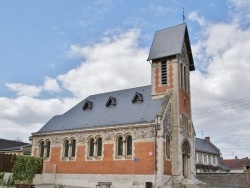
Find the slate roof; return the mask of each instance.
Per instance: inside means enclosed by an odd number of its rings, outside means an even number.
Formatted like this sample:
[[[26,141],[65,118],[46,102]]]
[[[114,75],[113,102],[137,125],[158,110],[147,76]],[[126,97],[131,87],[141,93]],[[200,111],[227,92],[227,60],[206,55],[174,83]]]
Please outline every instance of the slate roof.
[[[220,150],[210,142],[209,142],[204,139],[199,138],[195,138],[195,150],[198,151],[212,154],[221,155]]]
[[[162,99],[151,99],[151,85],[147,86],[134,88],[116,91],[93,95],[88,97],[79,103],[71,109],[62,115],[55,116],[44,125],[37,133],[44,133],[49,132],[71,130],[80,129],[101,127],[110,126],[114,126],[128,124],[136,124],[149,122],[153,122],[161,106]],[[133,104],[132,100],[136,93],[136,92],[143,95],[143,101],[134,103]],[[107,107],[106,104],[110,97],[116,98],[116,105]],[[86,101],[92,102],[92,108],[88,108],[85,110],[82,109]]]
[[[228,166],[230,167],[228,168],[235,169],[243,169],[243,167],[248,166],[250,166],[250,159],[246,158],[241,159],[235,158],[237,159],[223,159],[223,162]]]
[[[219,165],[221,169],[225,171],[229,171],[230,169],[230,167],[229,166],[225,164],[223,160],[220,160],[220,161]]]
[[[19,147],[29,145],[29,143],[28,143],[17,141],[2,139],[0,139],[0,150],[5,150],[10,148]]]
[[[156,31],[148,57],[147,61],[166,57],[167,57],[175,55],[180,54],[182,53],[183,43],[185,40],[187,48],[189,57],[190,67],[190,71],[195,70],[193,59],[192,55],[190,42],[187,27],[188,26],[184,23],[179,25],[165,29],[157,31]]]

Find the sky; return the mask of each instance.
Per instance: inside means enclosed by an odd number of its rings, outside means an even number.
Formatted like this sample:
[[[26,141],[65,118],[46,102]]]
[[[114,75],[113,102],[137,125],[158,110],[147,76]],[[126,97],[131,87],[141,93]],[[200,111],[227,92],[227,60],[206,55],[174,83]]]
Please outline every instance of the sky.
[[[51,1],[47,0],[40,1],[28,0],[24,1],[2,0],[0,10],[0,138],[28,142],[30,134],[36,132],[55,115],[62,114],[89,95],[150,84],[150,64],[146,60],[156,31],[186,22],[188,29],[196,70],[191,72],[192,116],[197,138],[210,137],[212,143],[219,148],[223,157],[228,159],[237,156],[239,158],[250,157],[250,62],[250,1],[246,0],[149,0],[76,0],[72,1],[60,0]],[[183,21],[183,8],[185,18]]]

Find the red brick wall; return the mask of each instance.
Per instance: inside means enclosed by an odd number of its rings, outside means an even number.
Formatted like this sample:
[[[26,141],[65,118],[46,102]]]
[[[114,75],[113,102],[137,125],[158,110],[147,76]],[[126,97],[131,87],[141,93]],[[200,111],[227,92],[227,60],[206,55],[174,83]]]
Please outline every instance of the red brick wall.
[[[164,164],[164,170],[163,174],[166,175],[172,175],[172,165],[171,161],[166,159],[166,143],[162,144],[164,145],[164,156],[163,154],[164,157],[163,162],[164,160],[163,164],[164,162],[163,166]]]
[[[93,161],[89,160],[85,160],[85,146],[78,146],[77,148],[76,161],[66,161],[60,160],[61,151],[61,147],[51,147],[51,157],[49,161],[43,163],[51,163],[56,165],[56,173],[80,174],[154,174],[154,156],[149,154],[149,152],[154,152],[154,142],[138,142],[133,144],[135,145],[134,153],[134,157],[140,160],[136,162],[132,159],[125,160],[115,159],[114,161],[113,154],[116,151],[113,151],[114,145],[112,144],[104,144],[103,160],[97,160]]]

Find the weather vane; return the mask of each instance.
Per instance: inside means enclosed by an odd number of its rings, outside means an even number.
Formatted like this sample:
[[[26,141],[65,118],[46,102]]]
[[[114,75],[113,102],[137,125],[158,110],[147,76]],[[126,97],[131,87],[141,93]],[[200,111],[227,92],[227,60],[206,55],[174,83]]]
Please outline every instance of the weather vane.
[[[183,16],[182,14],[183,18],[183,24],[185,21],[185,17],[184,10],[184,6],[183,9]]]

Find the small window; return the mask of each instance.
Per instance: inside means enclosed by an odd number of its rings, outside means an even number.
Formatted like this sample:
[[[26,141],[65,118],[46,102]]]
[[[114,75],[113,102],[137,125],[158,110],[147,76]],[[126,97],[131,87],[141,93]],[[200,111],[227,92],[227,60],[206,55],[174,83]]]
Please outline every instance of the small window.
[[[43,157],[44,157],[44,142],[42,140],[40,143],[40,155],[38,156]]]
[[[204,154],[203,155],[203,164],[208,164],[208,156]]]
[[[184,82],[183,80],[184,88],[184,90],[187,90],[187,81],[186,76],[187,78],[186,71],[186,66],[184,66],[183,75]]]
[[[64,157],[68,157],[69,155],[69,142],[70,141],[66,140],[64,142]]]
[[[120,135],[120,137],[118,137],[117,142],[117,154],[118,156],[122,156],[123,154],[123,139]]]
[[[166,136],[166,158],[169,159],[170,159],[170,140],[169,136]]]
[[[84,104],[82,109],[85,110],[89,110],[93,108],[93,102],[86,100]]]
[[[98,157],[102,156],[102,138],[98,138],[97,141],[97,155]]]
[[[184,131],[188,131],[189,130],[188,125],[188,117],[186,115],[182,114],[182,127]]]
[[[73,139],[71,141],[71,157],[75,157],[76,153],[76,141],[77,140]]]
[[[217,158],[215,156],[211,156],[211,164],[213,165],[217,165]]]
[[[143,102],[143,95],[140,93],[136,92],[132,100],[132,103]]]
[[[46,158],[49,158],[50,156],[50,145],[51,145],[50,141],[47,141],[46,144]]]
[[[183,64],[181,62],[180,67],[180,79],[181,87],[183,87]]]
[[[130,156],[132,155],[132,138],[129,134],[129,136],[127,136],[126,141],[127,149],[126,147],[127,151],[127,155]]]
[[[106,107],[115,106],[116,106],[116,98],[112,97],[110,97],[107,102],[106,105]]]
[[[94,139],[92,138],[90,138],[89,143],[89,157],[93,157],[94,155]]]
[[[167,84],[167,62],[166,61],[162,61],[161,64],[161,80],[162,84]]]

